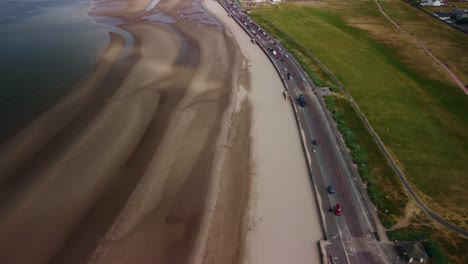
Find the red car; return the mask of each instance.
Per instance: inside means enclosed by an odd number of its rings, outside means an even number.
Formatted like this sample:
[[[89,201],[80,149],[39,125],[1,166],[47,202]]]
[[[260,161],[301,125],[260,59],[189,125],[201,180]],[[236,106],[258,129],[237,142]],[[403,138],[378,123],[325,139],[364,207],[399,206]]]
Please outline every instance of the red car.
[[[343,213],[342,212],[339,204],[336,204],[334,210],[335,215],[339,216]]]

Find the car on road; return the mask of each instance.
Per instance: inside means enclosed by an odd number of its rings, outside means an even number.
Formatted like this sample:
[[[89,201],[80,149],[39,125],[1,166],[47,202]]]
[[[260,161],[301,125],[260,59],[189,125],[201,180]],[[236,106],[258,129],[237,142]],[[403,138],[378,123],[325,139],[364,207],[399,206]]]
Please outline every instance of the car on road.
[[[288,70],[285,66],[283,69],[284,71],[288,71]]]
[[[329,194],[334,194],[335,192],[334,187],[333,189],[333,185],[332,187],[331,185],[327,187],[327,190]]]
[[[334,208],[334,213],[335,215],[340,216],[342,213],[341,208],[339,204],[336,204]]]
[[[303,81],[305,81],[306,80],[304,76],[302,76],[301,79]]]
[[[317,138],[316,140],[315,138],[312,142],[313,145],[317,146],[318,144]]]
[[[290,80],[292,80],[293,79],[291,74],[289,72],[287,75],[287,79]]]
[[[289,58],[289,56],[286,52],[285,57],[288,58]]]
[[[307,103],[305,96],[302,94],[300,94],[297,99],[298,104],[302,107],[304,107],[308,104]]]

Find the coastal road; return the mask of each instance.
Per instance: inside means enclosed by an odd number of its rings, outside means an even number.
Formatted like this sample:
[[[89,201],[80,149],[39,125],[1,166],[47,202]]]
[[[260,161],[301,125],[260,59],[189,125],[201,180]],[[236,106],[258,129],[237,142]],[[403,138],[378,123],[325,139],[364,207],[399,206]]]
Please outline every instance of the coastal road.
[[[462,229],[454,225],[432,211],[417,195],[407,180],[406,176],[400,168],[396,161],[387,149],[376,133],[347,90],[328,68],[317,58],[285,32],[283,32],[284,34],[298,45],[302,47],[315,62],[330,76],[348,99],[368,131],[392,167],[410,196],[423,211],[435,221],[449,229],[466,237],[468,236],[468,231]],[[409,35],[411,35],[403,29],[384,12],[377,0],[375,1],[383,15],[393,24],[402,31]],[[430,52],[432,54],[428,48],[422,43],[416,39],[416,40],[423,48],[426,52]],[[446,66],[440,64],[441,62],[435,58],[435,62],[444,67]],[[468,89],[464,89],[464,93],[468,93]],[[450,71],[446,74],[450,75]],[[459,79],[455,75],[454,78]],[[277,30],[281,30],[278,27]],[[429,53],[428,55],[432,57]],[[458,82],[454,79],[455,82]]]
[[[314,92],[316,88],[292,57],[288,55],[282,47],[245,14],[239,11],[239,7],[220,1],[231,17],[237,21],[252,38],[266,53],[274,64],[284,82],[298,119],[311,173],[312,187],[315,191],[321,212],[325,235],[327,242],[323,253],[325,261],[331,263],[388,263],[378,245],[375,226],[373,221],[372,212],[373,208],[367,204],[363,196],[368,195],[360,191],[358,184],[361,184],[352,172],[351,165],[346,159],[333,130],[333,125],[329,121],[328,113]],[[296,103],[296,99],[301,93],[306,97],[307,107],[301,107]],[[343,212],[341,216],[337,216],[328,210],[339,203]],[[331,195],[326,190],[329,185],[334,186],[336,193]],[[317,140],[318,145],[314,146],[312,140]]]

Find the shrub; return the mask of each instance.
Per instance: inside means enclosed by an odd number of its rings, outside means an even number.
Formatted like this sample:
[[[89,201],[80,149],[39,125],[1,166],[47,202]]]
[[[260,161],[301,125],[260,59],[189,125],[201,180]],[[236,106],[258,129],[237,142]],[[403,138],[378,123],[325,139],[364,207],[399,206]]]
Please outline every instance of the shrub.
[[[397,230],[395,231],[388,231],[387,234],[390,240],[409,241],[420,241],[428,238],[428,236],[426,233],[418,231],[403,231]]]
[[[445,255],[434,240],[429,240],[422,243],[424,247],[426,252],[431,259],[432,262],[436,264],[444,264],[449,263],[448,257]]]

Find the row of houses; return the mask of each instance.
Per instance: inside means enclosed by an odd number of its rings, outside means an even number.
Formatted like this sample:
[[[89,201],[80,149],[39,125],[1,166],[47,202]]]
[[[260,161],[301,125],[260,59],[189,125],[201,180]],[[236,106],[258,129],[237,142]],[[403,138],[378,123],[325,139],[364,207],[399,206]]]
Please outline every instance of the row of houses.
[[[465,18],[467,18],[468,20],[468,9],[456,9],[449,12],[439,11],[435,12],[433,15],[440,19],[445,21],[449,23],[453,23],[453,22],[461,20]]]
[[[442,0],[422,0],[420,3],[421,6],[428,6],[439,7],[444,5],[444,1]]]

